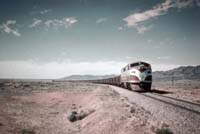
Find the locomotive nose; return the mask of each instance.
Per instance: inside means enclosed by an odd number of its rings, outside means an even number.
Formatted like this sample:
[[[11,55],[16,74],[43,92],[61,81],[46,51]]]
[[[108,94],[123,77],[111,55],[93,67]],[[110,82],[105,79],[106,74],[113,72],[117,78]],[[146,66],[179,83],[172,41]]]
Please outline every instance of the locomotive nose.
[[[146,81],[148,77],[148,82],[150,80],[149,77],[152,77],[151,72],[151,70],[147,69],[142,69],[144,70],[140,71],[140,76],[139,74],[140,78],[141,81]]]
[[[139,80],[144,81],[145,79],[147,74],[143,72],[144,73],[140,73],[140,77],[141,79]]]
[[[140,72],[143,72],[147,69],[143,66],[140,66],[139,69]]]

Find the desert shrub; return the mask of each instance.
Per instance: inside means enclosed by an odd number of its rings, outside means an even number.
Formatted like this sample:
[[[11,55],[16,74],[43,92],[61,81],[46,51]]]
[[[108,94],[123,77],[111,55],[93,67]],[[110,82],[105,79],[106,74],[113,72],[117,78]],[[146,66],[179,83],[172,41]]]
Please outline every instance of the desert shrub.
[[[70,112],[72,113],[67,117],[69,121],[73,122],[77,120],[77,112],[73,111],[74,112]]]
[[[88,114],[83,112],[82,112],[76,117],[80,120],[81,120],[87,116],[88,116]]]
[[[74,122],[78,120],[81,120],[86,117],[90,114],[94,112],[94,110],[90,110],[85,112],[83,111],[82,111],[79,113],[78,113],[75,111],[71,112],[69,116],[67,117],[70,122]]]
[[[161,128],[163,129],[157,129],[156,134],[173,134],[173,133],[170,129],[166,128]]]
[[[30,85],[29,84],[25,84],[22,86],[26,87],[30,87]]]
[[[23,129],[22,131],[21,129],[21,134],[34,134],[36,133],[32,130]]]
[[[136,111],[134,107],[131,107],[130,109],[130,113],[135,113],[135,111]]]

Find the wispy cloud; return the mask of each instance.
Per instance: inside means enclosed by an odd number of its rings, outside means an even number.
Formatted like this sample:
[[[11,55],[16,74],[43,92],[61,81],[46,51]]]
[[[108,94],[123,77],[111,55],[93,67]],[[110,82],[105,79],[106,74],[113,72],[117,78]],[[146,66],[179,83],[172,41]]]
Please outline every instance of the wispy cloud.
[[[198,6],[200,6],[200,0],[196,0],[197,7]]]
[[[51,9],[46,9],[41,11],[40,10],[40,14],[44,14],[48,13],[52,11]]]
[[[194,0],[164,0],[166,1],[155,6],[151,9],[140,13],[135,13],[130,15],[123,19],[126,23],[127,22],[126,26],[136,28],[136,31],[137,29],[138,33],[142,33],[148,29],[144,26],[140,26],[143,25],[143,21],[144,22],[157,17],[163,15],[165,15],[170,8],[179,8],[177,9],[185,8],[193,4]]]
[[[107,18],[100,18],[96,20],[96,23],[99,24],[107,21]]]
[[[23,78],[48,79],[61,78],[69,75],[76,74],[84,75],[85,74],[101,75],[110,74],[120,74],[120,72],[121,68],[125,66],[127,64],[126,62],[114,61],[104,61],[88,62],[84,61],[80,62],[74,62],[68,59],[67,61],[59,62],[55,62],[42,63],[38,63],[32,60],[24,61],[0,61],[0,78]],[[180,66],[179,64],[159,64],[150,62],[152,66],[153,71],[162,70],[167,70]],[[131,57],[126,57],[129,58]]]
[[[183,66],[185,65],[177,64],[151,64],[153,72],[154,71],[164,71],[168,70],[182,66]]]
[[[154,41],[152,39],[148,39],[147,42],[149,44],[150,44]]]
[[[50,27],[52,27],[56,29],[62,26],[66,26],[64,27],[66,28],[78,22],[78,20],[74,17],[67,17],[69,18],[64,18],[59,20],[59,19],[48,20],[43,23],[49,28]]]
[[[40,79],[44,78],[48,79],[55,78],[61,78],[69,75],[76,74],[82,74],[80,75],[87,74],[101,75],[106,74],[119,74],[120,72],[121,67],[125,65],[125,63],[123,62],[109,61],[104,61],[88,62],[84,61],[80,62],[65,61],[61,62],[50,62],[41,64],[30,60],[28,61],[0,61],[0,77],[3,78],[40,78]]]
[[[42,15],[46,14],[53,11],[51,10],[53,9],[51,9],[38,10],[38,8],[36,7],[32,8],[35,10],[33,11],[31,11],[30,14],[33,15],[38,15],[38,14]]]
[[[146,31],[150,30],[153,26],[153,25],[148,26],[140,25],[142,26],[137,26],[135,27],[138,33],[141,34],[145,32]]]
[[[32,28],[36,27],[40,25],[43,25],[47,27],[48,28],[58,29],[59,27],[63,27],[67,28],[78,22],[78,20],[74,17],[64,17],[66,18],[59,19],[55,19],[43,20],[34,18],[32,24],[31,23],[28,27]]]
[[[70,18],[66,18],[64,19],[66,23],[64,24],[68,24],[66,25],[70,26],[75,23],[79,21],[74,17],[68,17]]]
[[[172,57],[168,56],[160,56],[162,57],[157,57],[157,59],[162,60],[168,60]]]
[[[64,24],[65,23],[61,20],[55,19],[51,20],[48,20],[43,23],[48,27],[52,27],[50,26],[54,27],[63,26]]]
[[[123,27],[118,27],[119,32],[120,31],[124,29]]]
[[[17,31],[19,30],[12,28],[15,26],[16,22],[16,20],[8,20],[7,22],[0,25],[0,30],[3,30],[5,33],[10,34],[10,33],[16,36],[21,36],[21,34]]]
[[[42,22],[42,20],[34,18],[33,21],[33,23],[28,26],[31,28],[35,27],[41,24]]]

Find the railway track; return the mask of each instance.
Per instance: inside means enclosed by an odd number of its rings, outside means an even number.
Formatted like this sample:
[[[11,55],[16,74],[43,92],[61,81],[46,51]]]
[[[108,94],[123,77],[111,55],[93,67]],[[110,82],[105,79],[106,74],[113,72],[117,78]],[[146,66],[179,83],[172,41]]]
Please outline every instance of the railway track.
[[[184,100],[179,99],[167,96],[161,95],[158,93],[150,92],[146,92],[138,91],[140,92],[132,90],[130,91],[132,91],[140,94],[146,97],[162,102],[166,104],[170,105],[186,110],[190,112],[195,113],[199,115],[200,115],[200,104],[191,102]],[[123,89],[127,90],[126,88]]]
[[[117,92],[122,96],[127,98],[131,104],[132,103],[133,103],[139,106],[140,106],[150,113],[151,117],[149,118],[150,122],[155,122],[168,124],[170,129],[172,129],[174,133],[179,134],[199,134],[200,130],[200,108],[199,104],[194,103],[185,101],[186,100],[181,100],[174,98],[164,96],[159,94],[147,92],[140,92],[127,90],[123,88],[115,86],[110,85],[111,88]]]
[[[164,103],[180,108],[186,110],[190,112],[195,113],[199,115],[200,115],[200,104],[194,103],[187,101],[183,100],[170,97],[161,95],[157,93],[141,93],[141,95],[151,98]]]

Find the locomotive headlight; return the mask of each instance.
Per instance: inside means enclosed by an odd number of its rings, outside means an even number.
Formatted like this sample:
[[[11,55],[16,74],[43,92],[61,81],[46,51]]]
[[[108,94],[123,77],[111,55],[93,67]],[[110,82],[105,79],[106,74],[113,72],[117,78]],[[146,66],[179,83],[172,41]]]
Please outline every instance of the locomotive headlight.
[[[141,75],[141,79],[144,80],[144,75]]]
[[[141,80],[143,81],[145,79],[145,75],[146,74],[142,73],[140,75]]]
[[[137,73],[135,71],[131,71],[131,73]]]

